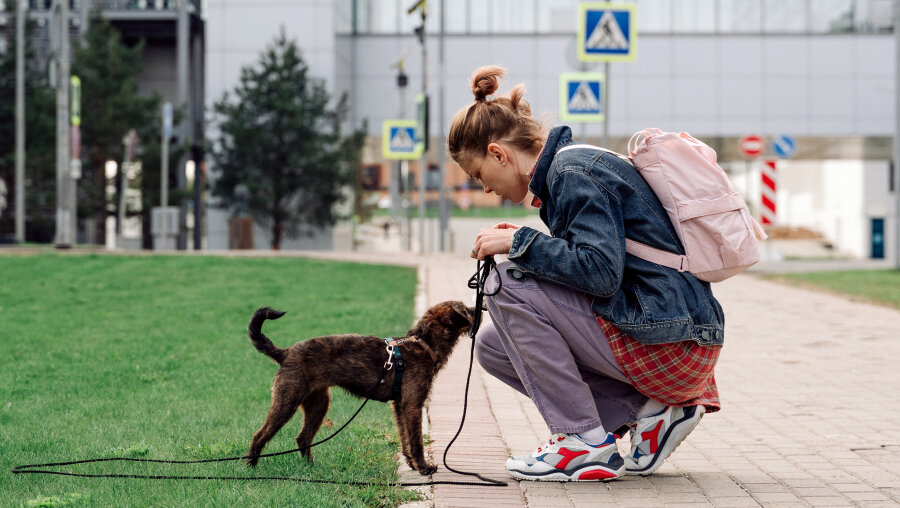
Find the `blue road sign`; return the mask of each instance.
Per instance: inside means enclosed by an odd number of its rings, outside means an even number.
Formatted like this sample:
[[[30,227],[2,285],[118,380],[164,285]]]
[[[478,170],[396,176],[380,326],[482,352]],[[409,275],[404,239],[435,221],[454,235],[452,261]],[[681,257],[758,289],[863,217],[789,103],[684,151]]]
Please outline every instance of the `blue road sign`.
[[[796,152],[797,147],[795,139],[787,135],[779,135],[774,138],[772,144],[772,150],[775,155],[780,158],[791,158]]]
[[[600,122],[604,121],[603,96],[605,92],[605,75],[601,73],[562,73],[560,77],[560,92],[559,115],[561,120],[566,121],[591,122]]]
[[[424,148],[424,143],[417,143],[416,132],[419,123],[414,120],[385,120],[383,123],[383,130],[382,153],[384,158],[389,159],[416,159],[420,157]]]
[[[637,35],[636,24],[636,7],[632,4],[584,3],[579,6],[578,28],[578,58],[582,61],[630,61],[634,59]]]

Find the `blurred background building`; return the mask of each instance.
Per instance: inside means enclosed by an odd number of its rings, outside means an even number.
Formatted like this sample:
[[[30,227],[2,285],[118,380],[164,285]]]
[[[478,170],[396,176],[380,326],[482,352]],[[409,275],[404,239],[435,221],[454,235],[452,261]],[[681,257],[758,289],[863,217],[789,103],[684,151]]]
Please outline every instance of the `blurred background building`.
[[[608,148],[624,151],[630,134],[647,127],[688,131],[718,150],[720,162],[755,211],[759,212],[761,159],[749,160],[739,151],[739,139],[755,133],[766,142],[764,157],[773,155],[770,141],[781,134],[794,138],[797,152],[778,161],[777,224],[783,230],[805,231],[836,252],[859,258],[892,256],[896,231],[890,161],[895,122],[895,46],[891,0],[631,0],[637,7],[637,55],[635,61],[609,64]],[[71,0],[73,37],[85,20],[84,5],[97,3],[130,41],[146,38],[143,89],[160,91],[167,100],[178,103],[178,79],[188,79],[189,127],[183,136],[212,139],[217,134],[203,123],[204,111],[237,83],[241,67],[256,63],[260,53],[282,29],[297,42],[313,74],[324,79],[333,95],[349,94],[352,126],[368,121],[368,141],[360,174],[365,188],[385,205],[395,165],[380,156],[382,120],[415,116],[415,94],[422,89],[422,53],[415,32],[421,17],[407,13],[414,0],[195,0],[187,2],[190,63],[186,72],[178,70],[178,2],[174,0]],[[426,25],[427,75],[431,107],[426,200],[433,206],[443,183],[450,203],[500,206],[498,198],[481,194],[480,188],[440,153],[452,115],[473,100],[467,84],[474,68],[495,63],[509,69],[501,93],[522,81],[534,113],[558,125],[559,73],[584,70],[602,72],[604,64],[583,64],[575,57],[577,0],[428,0]],[[216,209],[212,202],[205,223],[203,246],[212,249],[229,248],[229,211]],[[342,248],[334,231],[323,231],[317,236],[285,242],[283,248]],[[575,137],[598,145],[604,141],[602,124],[572,124]],[[48,0],[29,0],[29,18],[40,20],[52,3]],[[254,228],[252,245],[261,248],[269,245],[264,228]],[[0,0],[0,24],[12,7],[12,0]],[[406,70],[408,86],[398,88],[398,63]],[[420,172],[414,160],[408,167],[416,179]],[[34,37],[48,37],[38,29]]]

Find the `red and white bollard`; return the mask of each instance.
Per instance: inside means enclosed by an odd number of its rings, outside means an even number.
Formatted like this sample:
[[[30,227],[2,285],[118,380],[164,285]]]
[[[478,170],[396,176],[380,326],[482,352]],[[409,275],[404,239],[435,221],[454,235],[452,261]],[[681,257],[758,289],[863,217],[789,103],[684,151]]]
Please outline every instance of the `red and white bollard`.
[[[760,222],[764,225],[774,225],[776,216],[776,195],[777,169],[776,164],[777,160],[773,159],[769,159],[764,161],[761,173],[761,197]]]

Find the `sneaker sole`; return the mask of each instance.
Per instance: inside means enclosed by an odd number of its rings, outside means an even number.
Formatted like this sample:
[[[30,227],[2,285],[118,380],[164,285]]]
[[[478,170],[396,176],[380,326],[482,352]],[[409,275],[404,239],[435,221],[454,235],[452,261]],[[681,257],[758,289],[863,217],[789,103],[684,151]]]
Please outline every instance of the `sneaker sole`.
[[[639,469],[626,469],[624,474],[646,476],[656,471],[693,430],[699,423],[705,413],[705,407],[701,406],[696,406],[694,414],[683,418],[675,422],[667,431],[663,438],[661,449],[646,467]],[[672,432],[677,430],[681,434],[680,439],[673,438]],[[692,418],[696,419],[685,427],[683,424]],[[696,416],[696,412],[700,412],[700,416]],[[687,429],[682,434],[682,429]]]
[[[508,474],[512,477],[518,480],[539,481],[567,482],[574,481],[608,481],[623,475],[625,471],[624,464],[619,470],[612,470],[606,467],[594,464],[596,465],[586,465],[579,468],[570,473],[560,470],[555,470],[542,473],[529,473],[517,470],[508,470]]]

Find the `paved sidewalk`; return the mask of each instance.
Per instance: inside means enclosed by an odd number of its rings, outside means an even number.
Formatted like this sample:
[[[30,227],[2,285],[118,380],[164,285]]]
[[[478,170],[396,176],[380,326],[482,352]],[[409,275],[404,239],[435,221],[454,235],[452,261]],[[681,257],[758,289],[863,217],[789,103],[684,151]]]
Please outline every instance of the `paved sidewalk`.
[[[523,506],[536,507],[655,506],[684,505],[735,507],[750,506],[896,506],[900,501],[900,376],[895,364],[900,358],[900,312],[770,282],[743,274],[713,288],[727,313],[726,346],[718,364],[717,377],[724,406],[722,411],[708,416],[660,469],[649,477],[628,477],[606,483],[514,483],[507,488],[435,486],[424,506]],[[449,452],[450,466],[507,480],[502,466],[509,451],[517,454],[531,451],[550,434],[529,400],[487,375],[476,365],[473,372],[465,430]],[[445,470],[439,459],[459,423],[470,342],[464,338],[450,363],[436,382],[429,407],[433,455],[440,468],[434,479],[467,480]],[[422,257],[424,305],[456,297],[472,303],[472,292],[464,284],[475,269],[475,262],[444,255]]]

